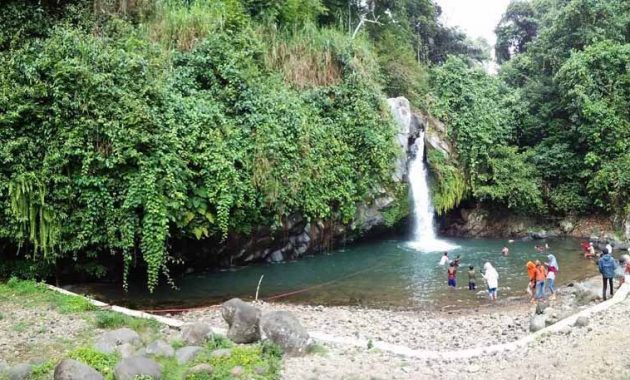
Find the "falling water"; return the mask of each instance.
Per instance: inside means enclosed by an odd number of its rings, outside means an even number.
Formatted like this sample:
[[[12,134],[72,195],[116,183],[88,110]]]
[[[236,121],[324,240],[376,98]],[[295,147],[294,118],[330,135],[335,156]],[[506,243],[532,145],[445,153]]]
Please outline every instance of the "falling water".
[[[433,223],[434,211],[431,201],[429,190],[426,166],[424,160],[424,132],[422,132],[416,141],[416,154],[410,164],[409,173],[409,181],[411,189],[413,201],[413,213],[414,223],[412,241],[408,244],[415,249],[424,252],[445,251],[457,248],[457,246],[437,238],[435,232]]]

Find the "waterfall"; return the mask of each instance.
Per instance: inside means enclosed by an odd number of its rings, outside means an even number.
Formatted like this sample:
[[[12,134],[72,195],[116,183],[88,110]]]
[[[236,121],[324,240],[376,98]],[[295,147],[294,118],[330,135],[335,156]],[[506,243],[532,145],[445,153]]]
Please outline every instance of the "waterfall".
[[[421,131],[420,135],[416,140],[415,147],[416,151],[415,156],[411,161],[408,174],[408,178],[412,194],[413,204],[413,232],[412,241],[408,244],[414,249],[425,252],[442,251],[447,251],[458,247],[437,238],[433,224],[434,214],[434,209],[431,202],[426,165],[424,161],[424,131]]]

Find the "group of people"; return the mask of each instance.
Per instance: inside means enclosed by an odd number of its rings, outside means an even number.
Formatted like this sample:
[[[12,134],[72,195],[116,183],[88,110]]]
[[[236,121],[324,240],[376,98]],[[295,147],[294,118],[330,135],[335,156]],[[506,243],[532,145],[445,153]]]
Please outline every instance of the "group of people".
[[[614,293],[613,279],[618,276],[620,285],[626,282],[630,282],[630,254],[622,255],[618,263],[612,255],[613,247],[608,243],[599,255],[595,253],[593,242],[581,244],[586,257],[598,257],[597,264],[603,280],[603,300],[607,300],[607,293],[612,297]],[[544,301],[547,288],[551,300],[556,298],[555,280],[559,272],[559,265],[555,255],[548,253],[546,263],[539,260],[528,261],[526,265],[529,282],[527,289],[531,302]],[[491,300],[496,301],[499,275],[490,262],[486,262],[481,275],[487,285],[487,290]],[[457,272],[461,259],[459,255],[451,261],[446,251],[438,264],[448,265],[447,274],[448,286],[452,289],[457,288]],[[472,291],[477,289],[477,275],[474,266],[470,265],[467,272],[468,278],[468,289]],[[536,251],[543,254],[548,250],[549,245],[536,245]],[[504,256],[509,255],[509,249],[505,246],[500,253]]]
[[[487,262],[484,265],[484,272],[480,274],[487,284],[489,297],[492,301],[496,301],[497,297],[498,281],[499,276],[498,273],[491,263]],[[448,256],[448,252],[444,252],[439,264],[444,265],[448,264],[447,275],[447,281],[448,285],[451,289],[455,289],[457,286],[457,270],[461,261],[461,257],[458,255],[452,262]],[[472,291],[476,289],[476,285],[477,275],[474,266],[470,265],[467,273],[468,275],[468,289]]]
[[[544,263],[538,260],[534,262],[528,261],[526,265],[528,274],[529,282],[527,289],[531,302],[535,302],[539,300],[544,300],[545,294],[545,289],[548,288],[550,292],[550,299],[556,299],[555,280],[559,270],[559,266],[556,257],[552,254],[547,255],[548,261]]]

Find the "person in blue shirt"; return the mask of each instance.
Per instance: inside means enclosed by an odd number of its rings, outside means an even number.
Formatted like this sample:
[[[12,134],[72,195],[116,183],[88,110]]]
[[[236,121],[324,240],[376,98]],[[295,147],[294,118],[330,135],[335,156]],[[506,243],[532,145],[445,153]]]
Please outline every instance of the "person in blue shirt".
[[[608,253],[608,250],[604,250],[599,260],[598,264],[599,270],[602,275],[603,283],[603,298],[604,302],[607,298],[606,296],[607,286],[609,286],[610,290],[610,296],[613,297],[613,279],[615,275],[615,271],[617,266],[616,262],[612,255]]]

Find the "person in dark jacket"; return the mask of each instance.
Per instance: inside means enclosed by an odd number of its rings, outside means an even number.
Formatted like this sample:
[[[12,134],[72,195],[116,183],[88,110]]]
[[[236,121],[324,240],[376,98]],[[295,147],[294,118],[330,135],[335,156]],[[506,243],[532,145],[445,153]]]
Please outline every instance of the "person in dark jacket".
[[[606,294],[607,286],[611,287],[610,288],[610,296],[613,297],[613,279],[615,275],[615,271],[617,264],[614,258],[604,249],[598,263],[599,270],[602,275],[603,281],[603,300],[606,301]]]

